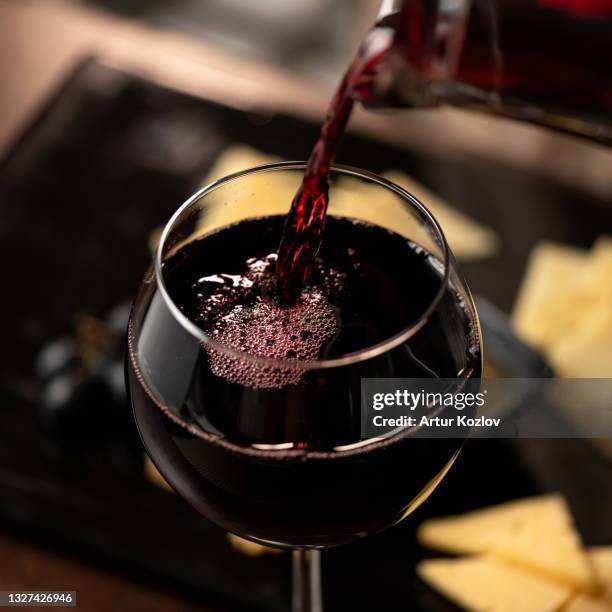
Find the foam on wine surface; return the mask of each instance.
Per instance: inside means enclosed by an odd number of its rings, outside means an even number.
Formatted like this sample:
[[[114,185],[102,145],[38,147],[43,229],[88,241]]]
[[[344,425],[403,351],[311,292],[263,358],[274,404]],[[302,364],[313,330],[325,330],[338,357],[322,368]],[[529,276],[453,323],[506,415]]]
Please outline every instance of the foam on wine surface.
[[[211,372],[236,384],[259,388],[279,388],[299,382],[304,369],[294,362],[316,360],[324,348],[338,333],[340,326],[339,311],[328,298],[337,299],[344,289],[346,275],[317,261],[316,284],[311,283],[303,287],[298,298],[289,306],[281,304],[276,296],[276,279],[274,271],[277,257],[274,252],[267,255],[248,257],[239,273],[220,272],[200,277],[190,285],[196,296],[196,305],[186,313],[217,343],[206,346]],[[275,360],[274,364],[263,363],[256,358]]]
[[[242,352],[246,357],[236,357],[223,350],[209,348],[210,368],[213,373],[233,383],[258,388],[281,388],[289,384],[298,384],[302,374],[302,369],[286,362],[312,360],[317,358],[322,348],[337,333],[338,323],[335,309],[318,288],[306,287],[291,308],[280,307],[275,301],[258,298],[250,305],[235,304],[229,312],[214,323],[210,331],[213,338],[226,347]],[[269,365],[248,359],[253,356],[282,361],[284,363]]]

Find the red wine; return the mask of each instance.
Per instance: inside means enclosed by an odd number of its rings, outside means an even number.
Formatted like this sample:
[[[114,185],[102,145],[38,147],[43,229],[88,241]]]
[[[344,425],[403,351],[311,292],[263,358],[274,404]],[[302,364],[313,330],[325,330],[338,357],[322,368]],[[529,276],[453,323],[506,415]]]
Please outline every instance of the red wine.
[[[404,433],[380,442],[360,440],[360,397],[362,377],[479,376],[481,351],[473,313],[452,285],[447,286],[426,323],[412,337],[379,354],[349,360],[346,364],[312,368],[310,359],[329,359],[372,347],[397,335],[419,318],[442,288],[442,264],[417,244],[388,230],[359,221],[329,216],[325,238],[300,297],[289,307],[276,303],[275,249],[283,229],[283,216],[250,219],[221,229],[185,245],[165,261],[163,271],[167,292],[182,313],[220,343],[196,344],[195,367],[186,381],[183,366],[163,352],[184,342],[185,330],[159,310],[159,290],[149,273],[137,297],[128,332],[128,371],[129,389],[138,427],[148,452],[168,482],[199,511],[225,529],[259,541],[288,546],[330,546],[349,542],[394,524],[430,493],[455,457],[462,440],[423,439]],[[166,394],[182,399],[172,404],[161,401],[159,384],[146,376],[157,357],[166,377]],[[261,356],[276,358],[272,365],[251,361]]]
[[[328,177],[330,167],[341,141],[355,101],[364,101],[370,96],[378,67],[388,51],[390,38],[386,29],[375,29],[369,33],[342,79],[332,99],[318,139],[310,155],[301,185],[294,198],[285,223],[285,227],[278,251],[277,275],[279,297],[283,303],[290,303],[297,298],[304,283],[310,274],[322,243],[328,202]]]

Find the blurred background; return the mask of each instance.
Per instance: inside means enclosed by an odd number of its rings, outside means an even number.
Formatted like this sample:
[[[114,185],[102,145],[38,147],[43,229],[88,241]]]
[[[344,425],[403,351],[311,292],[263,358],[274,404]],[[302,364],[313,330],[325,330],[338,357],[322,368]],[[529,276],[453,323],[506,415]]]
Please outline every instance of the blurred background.
[[[289,556],[244,547],[207,522],[170,493],[146,461],[131,418],[123,384],[123,335],[131,301],[155,245],[160,226],[192,192],[216,176],[270,159],[306,159],[334,87],[379,10],[378,0],[174,0],[0,0],[0,252],[3,260],[0,459],[0,589],[76,589],[83,610],[286,610],[289,602]],[[612,149],[538,128],[451,109],[369,112],[358,108],[337,161],[388,174],[428,202],[441,221],[482,311],[489,373],[502,376],[579,375],[540,337],[537,317],[517,314],[515,307],[535,250],[542,241],[555,241],[553,259],[567,247],[584,256],[598,239],[612,234]],[[330,609],[369,610],[380,604],[381,585],[387,585],[384,609],[455,610],[411,573],[423,551],[415,544],[414,525],[427,516],[449,514],[534,493],[561,491],[567,498],[582,536],[588,544],[612,544],[611,447],[603,441],[471,441],[456,467],[429,502],[400,528],[324,556],[325,599]],[[581,343],[583,354],[597,354],[598,376],[612,378],[612,328],[605,322],[598,347]],[[355,592],[355,576],[363,576],[363,588]],[[609,289],[611,277],[601,276],[600,284]],[[557,267],[560,283],[570,271]],[[573,352],[568,363],[585,362]]]

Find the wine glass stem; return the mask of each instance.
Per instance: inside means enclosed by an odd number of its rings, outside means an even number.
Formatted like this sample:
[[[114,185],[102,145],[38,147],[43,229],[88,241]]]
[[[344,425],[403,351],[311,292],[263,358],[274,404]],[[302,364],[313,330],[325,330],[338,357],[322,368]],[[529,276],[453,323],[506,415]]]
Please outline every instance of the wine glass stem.
[[[321,555],[319,550],[294,550],[292,554],[293,574],[292,612],[323,612],[321,592],[321,566],[320,559]]]

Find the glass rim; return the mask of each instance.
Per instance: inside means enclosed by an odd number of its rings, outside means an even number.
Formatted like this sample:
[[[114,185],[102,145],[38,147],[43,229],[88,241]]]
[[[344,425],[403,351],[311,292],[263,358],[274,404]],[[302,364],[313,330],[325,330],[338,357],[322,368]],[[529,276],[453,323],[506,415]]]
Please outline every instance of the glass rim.
[[[440,287],[420,316],[394,335],[369,347],[330,358],[303,360],[284,359],[254,355],[219,342],[205,332],[181,312],[167,290],[162,268],[162,254],[165,243],[176,221],[186,210],[203,197],[220,187],[248,175],[284,170],[305,170],[307,161],[284,161],[256,166],[227,175],[204,186],[187,199],[173,214],[164,227],[155,254],[155,273],[157,286],[171,314],[187,332],[209,348],[228,354],[233,358],[269,367],[295,368],[301,370],[325,369],[353,364],[379,356],[404,343],[424,326],[443,296],[450,279],[451,252],[442,228],[427,207],[414,196],[402,187],[377,174],[347,165],[333,164],[329,172],[365,179],[392,191],[416,208],[437,233],[443,257],[443,271]]]

